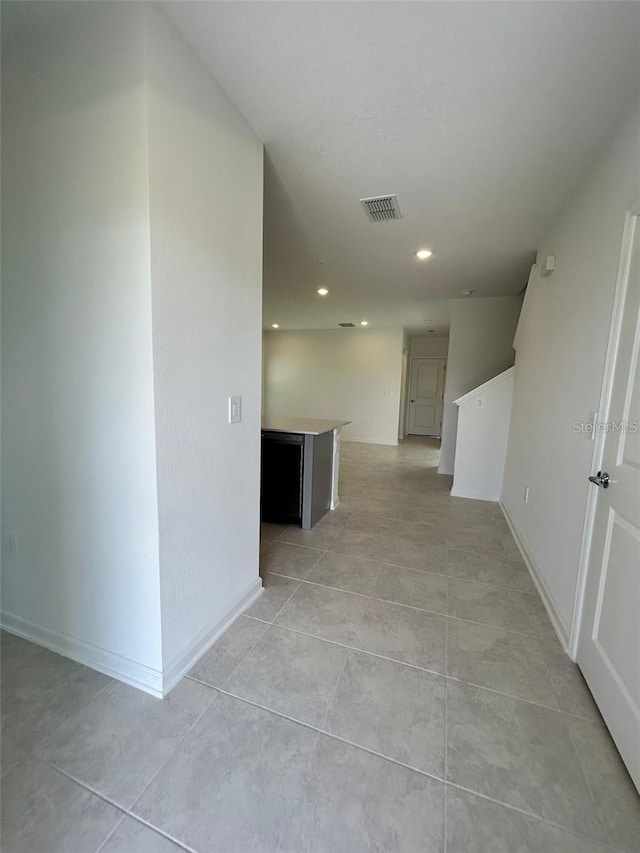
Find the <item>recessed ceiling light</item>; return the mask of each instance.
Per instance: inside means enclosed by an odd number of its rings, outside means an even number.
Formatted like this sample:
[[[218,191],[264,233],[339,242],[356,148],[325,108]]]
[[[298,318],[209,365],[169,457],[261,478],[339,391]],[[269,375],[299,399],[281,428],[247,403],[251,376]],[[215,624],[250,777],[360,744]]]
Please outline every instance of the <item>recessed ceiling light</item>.
[[[317,292],[319,295],[324,296],[328,295],[329,292],[327,288],[323,287],[322,287],[318,289]]]
[[[429,258],[433,255],[433,251],[425,248],[426,249],[421,249],[416,252],[416,257],[421,260],[425,260]]]
[[[271,327],[274,329],[278,329],[279,328],[279,324],[275,323],[273,323]]]
[[[368,324],[369,324],[367,320],[361,320],[360,323],[361,326],[368,326]]]
[[[463,296],[468,297],[474,294],[474,290],[466,290],[462,292],[462,294]]]

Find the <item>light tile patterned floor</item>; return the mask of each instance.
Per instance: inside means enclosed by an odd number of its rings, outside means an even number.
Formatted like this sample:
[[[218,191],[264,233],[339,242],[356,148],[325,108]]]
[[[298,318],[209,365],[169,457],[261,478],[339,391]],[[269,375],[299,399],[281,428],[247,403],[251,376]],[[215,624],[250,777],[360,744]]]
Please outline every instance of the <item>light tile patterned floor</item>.
[[[161,702],[44,650],[3,633],[2,850],[6,853],[168,853],[180,851],[245,853],[592,853],[640,851],[640,802],[579,672],[562,652],[497,505],[449,498],[450,479],[436,475],[437,444],[409,439],[399,448],[342,443],[341,507],[310,531],[264,524],[260,562],[266,591],[198,663],[167,699]]]

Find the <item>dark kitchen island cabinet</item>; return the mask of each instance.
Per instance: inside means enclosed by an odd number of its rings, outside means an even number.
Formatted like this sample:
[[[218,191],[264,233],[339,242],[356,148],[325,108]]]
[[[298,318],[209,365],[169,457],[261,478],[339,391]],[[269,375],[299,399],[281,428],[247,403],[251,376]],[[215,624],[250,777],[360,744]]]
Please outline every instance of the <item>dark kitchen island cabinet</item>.
[[[338,479],[340,431],[350,421],[285,417],[264,419],[262,426],[261,501],[261,519],[268,522],[298,524],[304,529],[310,529],[329,511],[335,509],[338,503]]]

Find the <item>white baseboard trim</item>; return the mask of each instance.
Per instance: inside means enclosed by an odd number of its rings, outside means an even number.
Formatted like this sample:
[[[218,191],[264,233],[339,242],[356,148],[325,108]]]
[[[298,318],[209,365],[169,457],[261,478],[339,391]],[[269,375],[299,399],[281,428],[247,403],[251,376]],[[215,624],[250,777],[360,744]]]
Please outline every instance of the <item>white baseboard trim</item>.
[[[263,592],[262,581],[258,576],[240,597],[236,603],[218,620],[213,624],[205,628],[194,638],[183,652],[165,669],[163,681],[163,695],[167,695],[193,666],[197,661],[231,625]]]
[[[117,654],[72,637],[32,623],[6,612],[0,614],[0,626],[10,633],[16,635],[137,688],[157,697],[163,697],[163,679],[162,672]]]
[[[378,445],[393,446],[398,446],[398,439],[390,441],[389,440],[369,439],[355,437],[345,438],[344,435],[341,438],[341,442],[358,443],[362,443]]]
[[[232,607],[214,624],[201,631],[174,663],[163,672],[144,665],[72,637],[34,624],[6,612],[0,613],[0,627],[10,633],[37,644],[159,698],[166,696],[169,692],[224,632],[264,591],[259,576]]]
[[[569,655],[569,633],[565,627],[558,613],[548,586],[543,576],[523,540],[507,508],[502,501],[498,501],[501,509],[533,581],[539,593],[551,622],[564,651]]]
[[[452,489],[450,493],[451,497],[466,498],[464,499],[479,500],[493,502],[497,502],[500,500],[495,497],[487,497],[486,494],[479,494],[467,493],[458,490]]]

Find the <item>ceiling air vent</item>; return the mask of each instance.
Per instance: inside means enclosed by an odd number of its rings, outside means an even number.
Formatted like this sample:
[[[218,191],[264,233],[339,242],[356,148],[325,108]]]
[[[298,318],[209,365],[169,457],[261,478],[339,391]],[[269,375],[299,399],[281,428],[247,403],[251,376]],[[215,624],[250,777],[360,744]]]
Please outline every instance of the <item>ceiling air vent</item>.
[[[355,324],[352,322],[341,322],[343,323],[339,323],[339,326],[343,328],[355,328]]]
[[[402,215],[398,203],[396,195],[387,195],[370,198],[359,199],[369,220],[374,223],[381,222],[386,222],[401,219]]]

